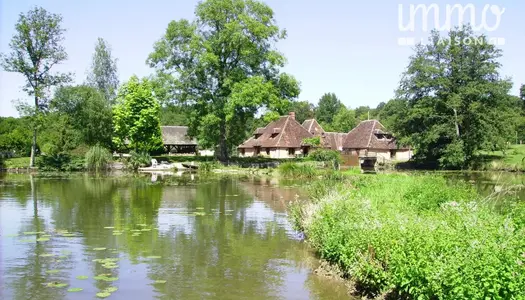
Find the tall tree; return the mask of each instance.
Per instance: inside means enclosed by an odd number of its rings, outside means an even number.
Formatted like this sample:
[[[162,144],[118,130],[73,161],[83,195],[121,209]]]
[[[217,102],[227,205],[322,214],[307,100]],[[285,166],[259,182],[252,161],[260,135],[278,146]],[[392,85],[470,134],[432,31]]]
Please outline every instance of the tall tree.
[[[107,148],[111,148],[112,138],[112,114],[111,107],[107,102],[102,93],[95,88],[85,85],[69,86],[59,88],[56,92],[50,106],[54,110],[59,114],[66,116],[68,123],[80,133],[80,142],[89,146],[100,144]]]
[[[113,104],[118,90],[119,82],[117,68],[117,58],[113,59],[111,46],[102,38],[98,38],[97,42],[95,46],[95,51],[92,58],[92,63],[88,73],[87,82],[90,86],[97,88],[104,96],[107,101],[111,104]]]
[[[470,27],[461,27],[450,31],[446,40],[437,32],[433,32],[427,45],[418,45],[400,84],[398,98],[406,103],[406,108],[396,123],[397,131],[417,150],[416,157],[428,161],[437,161],[442,167],[457,168],[465,166],[475,158],[475,154],[480,150],[497,150],[505,148],[507,142],[513,140],[516,115],[519,111],[516,101],[508,94],[512,86],[510,80],[502,79],[499,73],[501,50],[492,45],[484,35],[476,36]]]
[[[192,112],[189,118],[189,134],[198,137],[200,145],[204,147],[219,147],[218,155],[221,160],[227,160],[231,150],[246,138],[245,123],[261,110],[267,113],[286,113],[289,107],[290,99],[296,98],[299,93],[299,84],[292,76],[279,72],[286,62],[284,56],[275,48],[275,44],[286,36],[285,31],[280,30],[275,21],[272,9],[262,2],[253,0],[208,0],[199,3],[195,9],[195,21],[182,20],[170,22],[165,34],[154,46],[154,50],[146,61],[159,72],[172,75],[176,93],[171,97],[192,107]]]
[[[520,90],[520,97],[524,102],[525,100],[525,84],[522,84]]]
[[[38,120],[43,110],[47,109],[48,103],[47,94],[50,88],[71,81],[70,74],[56,73],[51,73],[51,68],[67,59],[67,54],[62,44],[65,30],[61,27],[62,17],[57,14],[53,14],[40,7],[36,7],[26,13],[21,13],[15,26],[15,32],[9,44],[11,52],[2,54],[0,59],[0,63],[5,71],[21,73],[26,78],[26,85],[22,88],[28,95],[34,97],[34,106],[23,105],[19,107],[21,114],[28,114],[32,116],[33,138],[31,152],[30,167],[34,167],[37,143]]]
[[[342,106],[334,117],[331,128],[332,131],[337,132],[348,132],[356,126],[356,121],[355,114],[354,110],[346,108],[345,106]]]
[[[318,122],[328,124],[332,123],[334,117],[340,109],[344,106],[334,93],[325,93],[320,99],[317,108],[315,112],[315,116]]]
[[[129,148],[138,151],[152,152],[161,149],[163,145],[160,128],[160,104],[154,96],[151,82],[147,79],[140,80],[137,76],[132,76],[129,81],[120,88],[113,111],[113,115],[114,137],[113,141],[116,146],[120,148]]]
[[[315,106],[311,103],[307,101],[292,101],[291,105],[289,110],[295,112],[295,116],[296,120],[300,123],[304,122],[307,119],[311,119],[315,117]]]

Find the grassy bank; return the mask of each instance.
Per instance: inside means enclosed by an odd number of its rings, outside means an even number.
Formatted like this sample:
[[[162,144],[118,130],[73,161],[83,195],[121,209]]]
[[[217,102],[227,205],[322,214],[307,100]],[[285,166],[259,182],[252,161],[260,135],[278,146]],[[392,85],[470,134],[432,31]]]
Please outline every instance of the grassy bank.
[[[498,171],[511,171],[513,172],[518,171],[525,172],[525,145],[512,145],[508,150],[504,151],[482,152],[479,155],[479,164],[476,168],[481,170]]]
[[[399,174],[395,175],[351,176],[343,182],[321,182],[311,185],[312,200],[295,202],[292,206],[291,214],[297,228],[303,230],[308,240],[322,258],[339,267],[355,284],[357,293],[375,297],[389,295],[395,298],[428,299],[523,299],[525,292],[525,205],[510,200],[496,209],[490,199],[483,199],[469,185],[449,185],[444,178],[437,176],[408,176]]]
[[[16,158],[5,158],[4,161],[4,167],[8,169],[21,168],[27,168],[29,167],[30,159],[29,157],[20,157]]]

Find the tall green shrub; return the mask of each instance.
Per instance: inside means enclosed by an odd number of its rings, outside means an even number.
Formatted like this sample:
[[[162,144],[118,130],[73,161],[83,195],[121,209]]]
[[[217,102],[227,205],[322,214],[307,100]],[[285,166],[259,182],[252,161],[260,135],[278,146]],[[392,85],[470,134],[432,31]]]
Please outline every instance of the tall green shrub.
[[[103,147],[99,145],[95,145],[89,149],[85,156],[85,163],[86,169],[91,170],[99,171],[101,170],[108,169],[110,164],[112,160],[112,155],[108,150]]]

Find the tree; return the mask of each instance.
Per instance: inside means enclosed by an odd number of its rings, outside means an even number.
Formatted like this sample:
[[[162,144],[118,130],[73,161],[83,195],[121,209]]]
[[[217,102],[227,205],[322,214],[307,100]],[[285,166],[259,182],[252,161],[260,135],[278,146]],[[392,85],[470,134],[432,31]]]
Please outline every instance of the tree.
[[[59,64],[67,59],[67,53],[62,45],[64,30],[61,26],[62,18],[59,14],[52,14],[40,7],[36,7],[25,14],[21,13],[15,27],[15,33],[11,40],[9,45],[11,52],[7,54],[1,54],[0,63],[5,71],[21,73],[26,78],[26,85],[22,88],[30,96],[34,96],[34,107],[30,109],[28,106],[23,105],[19,107],[21,114],[30,114],[33,118],[33,137],[31,151],[30,167],[34,167],[37,143],[37,138],[38,120],[42,111],[47,109],[48,101],[46,97],[49,88],[71,81],[70,75],[61,73],[51,73],[52,67]]]
[[[81,143],[89,146],[93,146],[99,144],[107,148],[111,148],[113,127],[112,126],[112,114],[111,107],[102,93],[93,87],[85,85],[73,86],[62,87],[57,90],[50,106],[53,110],[62,115],[67,116],[68,122],[75,129],[80,132]]]
[[[326,93],[320,98],[315,114],[316,118],[318,122],[327,124],[331,124],[336,113],[344,106],[334,93]]]
[[[375,118],[375,110],[371,108],[368,106],[360,106],[355,109],[355,116],[358,122],[359,122]]]
[[[313,119],[315,116],[315,106],[307,101],[292,101],[291,105],[289,110],[295,112],[295,116],[296,120],[300,123],[302,123],[307,119]]]
[[[158,151],[163,146],[160,128],[160,104],[153,95],[153,89],[151,83],[148,79],[140,80],[137,76],[132,76],[129,81],[120,88],[113,111],[113,123],[115,136],[113,141],[116,146],[120,148],[129,148],[136,151],[147,152]]]
[[[525,101],[525,84],[522,84],[520,90],[520,99],[524,101]]]
[[[117,69],[117,58],[113,59],[111,53],[112,51],[110,46],[104,39],[98,38],[95,48],[95,52],[92,58],[92,63],[88,74],[87,81],[88,85],[96,88],[103,94],[105,98],[110,104],[114,104],[114,99],[115,99],[119,84]]]
[[[418,45],[400,84],[397,97],[406,104],[406,108],[396,120],[396,131],[417,150],[416,157],[429,162],[438,162],[442,167],[455,168],[463,167],[472,162],[478,150],[497,150],[504,149],[509,141],[513,140],[516,115],[518,111],[516,101],[508,94],[512,86],[510,80],[501,78],[498,72],[501,64],[497,61],[502,52],[491,44],[485,36],[475,36],[470,27],[461,27],[449,32],[448,39],[444,39],[434,30],[427,45]]]
[[[173,77],[172,100],[185,103],[192,108],[189,118],[189,135],[197,136],[201,147],[219,147],[218,155],[221,160],[228,160],[230,151],[246,138],[245,123],[260,111],[271,116],[286,113],[289,108],[289,100],[297,97],[299,93],[299,84],[292,76],[279,72],[285,63],[285,57],[275,49],[275,44],[287,35],[275,23],[273,10],[262,2],[251,0],[209,0],[198,3],[195,11],[196,19],[191,22],[185,19],[170,22],[164,36],[154,45],[154,49],[147,61],[150,66],[156,68],[158,73],[168,74]]]
[[[352,109],[348,109],[344,106],[342,106],[334,117],[332,122],[331,131],[338,132],[348,132],[356,126],[356,122],[355,113]]]
[[[392,99],[385,104],[381,106],[381,109],[376,109],[377,113],[377,117],[382,124],[389,130],[394,130],[396,124],[400,119],[406,108],[406,101],[398,99]]]

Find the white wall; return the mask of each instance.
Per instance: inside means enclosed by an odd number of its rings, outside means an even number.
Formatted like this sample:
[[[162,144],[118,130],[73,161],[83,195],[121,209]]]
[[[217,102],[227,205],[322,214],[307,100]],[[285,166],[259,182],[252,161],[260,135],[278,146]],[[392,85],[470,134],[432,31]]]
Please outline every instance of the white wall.
[[[411,150],[397,150],[395,158],[398,161],[407,161],[411,159],[412,155],[413,154]]]

